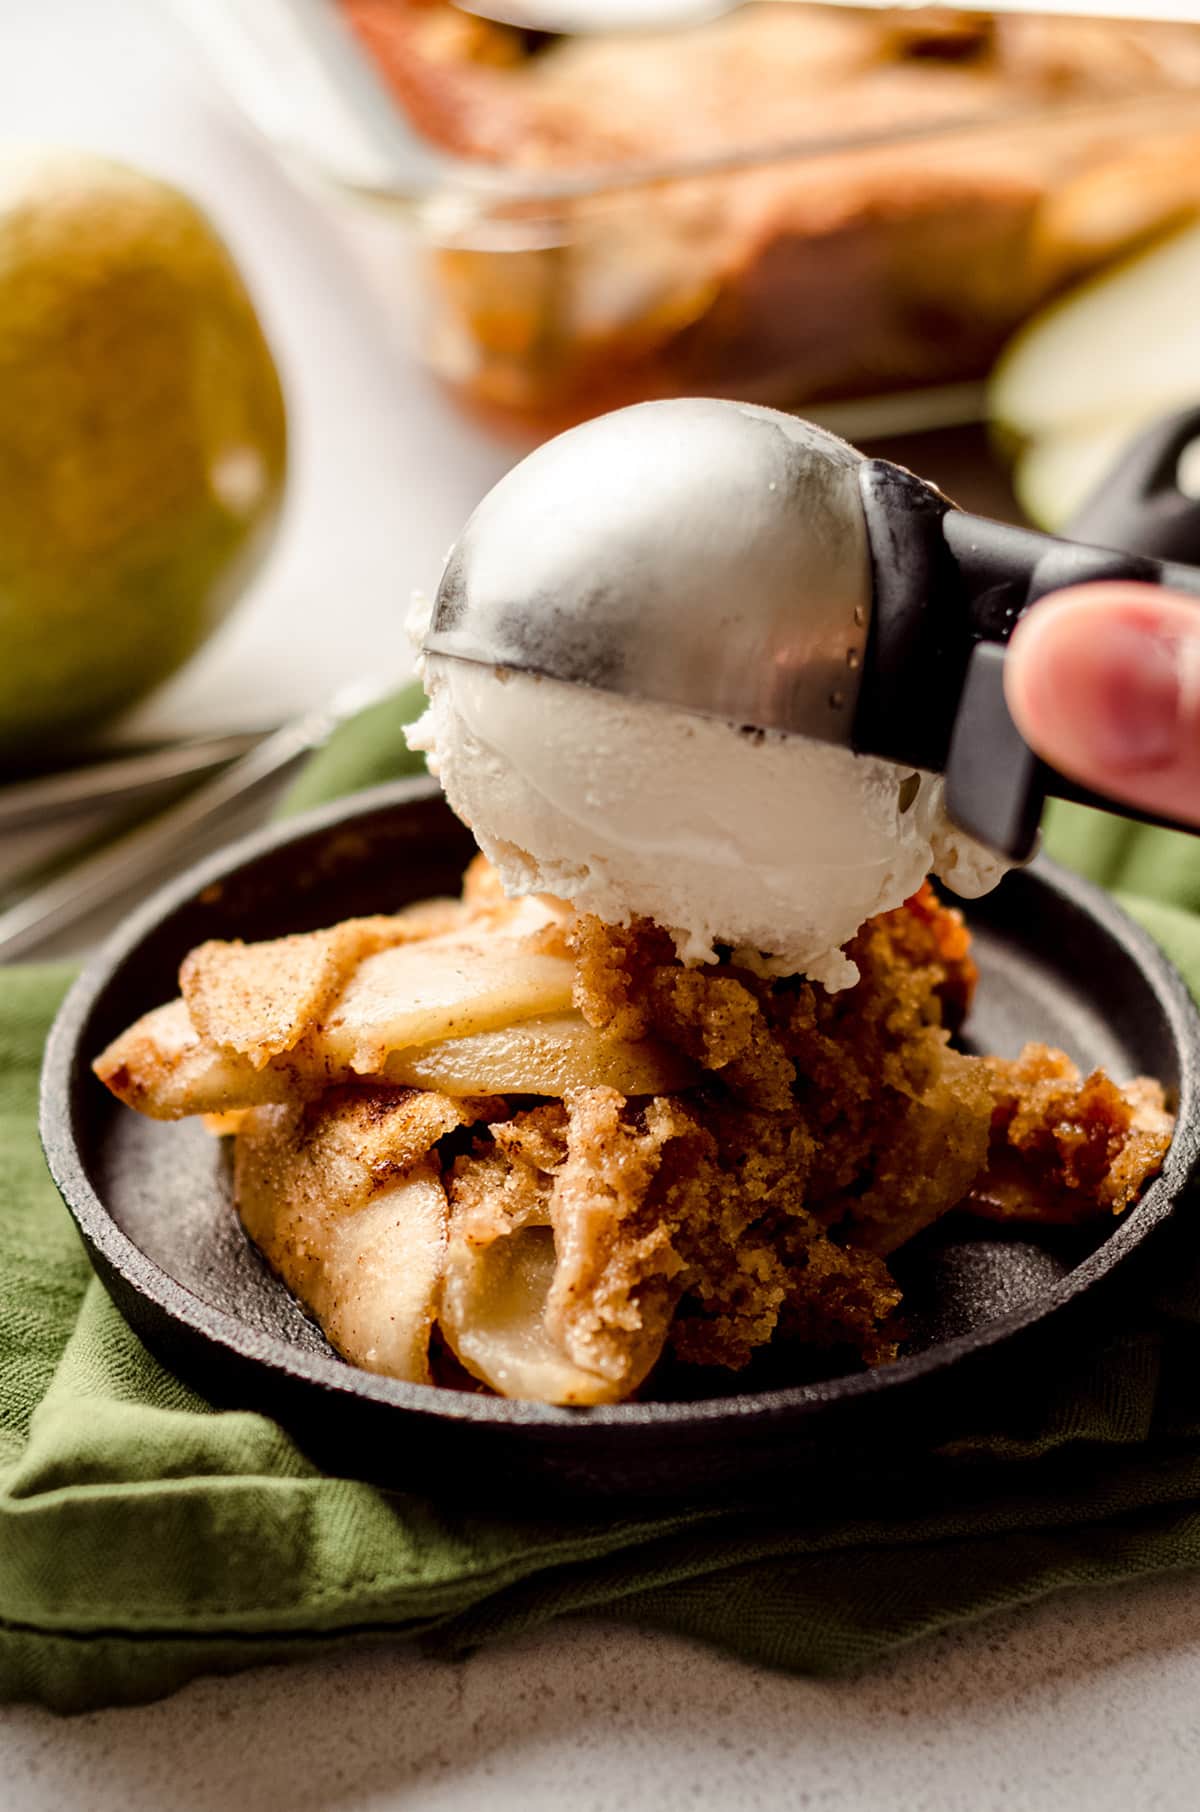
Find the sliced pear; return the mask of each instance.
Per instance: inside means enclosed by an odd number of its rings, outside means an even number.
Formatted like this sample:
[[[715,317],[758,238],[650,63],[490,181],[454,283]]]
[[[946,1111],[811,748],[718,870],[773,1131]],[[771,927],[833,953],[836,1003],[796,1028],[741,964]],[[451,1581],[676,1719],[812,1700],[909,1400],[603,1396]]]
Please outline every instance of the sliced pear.
[[[122,1101],[156,1118],[172,1118],[272,1103],[354,1075],[381,1077],[389,1054],[451,1037],[467,1036],[571,1008],[574,966],[570,957],[537,948],[537,938],[479,932],[442,936],[380,950],[360,960],[333,1005],[311,1025],[298,1023],[292,992],[283,1008],[272,984],[279,974],[278,945],[201,947],[210,954],[192,970],[193,992],[204,992],[206,971],[213,987],[201,1016],[217,1033],[196,1027],[193,1005],[182,998],[152,1011],[119,1036],[94,1062],[95,1073]],[[283,960],[289,985],[306,969],[290,949]],[[328,948],[312,945],[319,971]]]
[[[210,941],[190,951],[180,970],[181,991],[196,1031],[217,1045],[250,1057],[259,1067],[292,1049],[310,1027],[322,1023],[338,1005],[363,963],[388,955],[394,960],[371,969],[371,986],[390,983],[392,1003],[399,997],[410,1011],[449,1008],[473,992],[471,978],[484,948],[492,954],[480,972],[478,992],[495,993],[495,971],[519,951],[530,957],[551,956],[566,964],[565,907],[549,899],[493,900],[486,873],[475,878],[474,889],[485,896],[470,908],[459,900],[423,900],[395,915],[346,920],[325,929],[254,943]],[[412,1028],[402,1043],[424,1042],[422,1033]],[[519,995],[522,983],[518,966],[509,993]],[[430,953],[412,960],[412,945]],[[451,1035],[439,1019],[435,1036]],[[411,978],[427,971],[424,982],[416,986]]]
[[[620,1386],[577,1367],[553,1340],[545,1326],[545,1307],[555,1272],[554,1238],[550,1227],[529,1226],[479,1245],[460,1230],[453,1233],[447,1250],[438,1317],[440,1329],[462,1366],[500,1395],[577,1407],[617,1401],[623,1393]]]
[[[362,1101],[339,1101],[323,1107],[312,1123],[300,1108],[266,1107],[248,1114],[235,1140],[235,1196],[245,1230],[283,1279],[315,1316],[333,1346],[350,1362],[371,1371],[416,1382],[429,1382],[428,1346],[446,1243],[448,1210],[437,1169],[421,1160],[393,1179],[388,1173],[388,1152],[398,1161],[411,1150],[411,1131],[403,1105],[364,1116]]]
[[[627,1096],[672,1093],[696,1083],[696,1070],[679,1052],[653,1041],[614,1041],[591,1027],[577,1011],[526,1020],[517,1024],[391,1054],[384,1065],[387,1080],[455,1095],[524,1094],[561,1097],[574,1088],[608,1086]]]
[[[320,1081],[306,1082],[305,1071],[315,1067],[307,1048],[257,1068],[249,1056],[227,1051],[201,1038],[193,1026],[185,1001],[177,999],[149,1012],[118,1036],[93,1063],[93,1071],[119,1100],[153,1119],[174,1120],[192,1115],[223,1116],[241,1109],[280,1103],[311,1092],[327,1078],[322,1068]]]
[[[346,920],[319,931],[248,944],[213,940],[190,951],[180,970],[181,991],[196,1031],[213,1042],[252,1057],[258,1067],[294,1046],[307,1027],[322,1017],[356,967],[369,953],[454,931],[467,915],[461,901],[425,900],[395,915]]]
[[[377,1073],[365,1075],[353,1070],[320,1031],[308,1034],[294,1049],[258,1068],[249,1056],[225,1051],[198,1036],[181,999],[150,1012],[119,1036],[94,1063],[95,1073],[118,1098],[150,1117],[169,1121],[191,1115],[228,1116],[255,1107],[310,1099],[329,1086],[380,1081],[460,1098],[484,1095],[526,1094],[559,1097],[575,1087],[607,1086],[627,1096],[674,1093],[696,1082],[696,1071],[680,1053],[652,1041],[615,1041],[589,1027],[578,1012],[549,1015],[454,1039],[387,1053]]]
[[[1022,442],[1066,435],[1079,436],[1092,427],[1103,435],[1116,421],[1147,421],[1200,395],[1200,332],[1197,328],[1196,298],[1200,291],[1200,228],[1190,226],[1073,291],[1039,315],[1014,340],[997,365],[989,390],[990,415],[1003,431]]]
[[[363,1074],[378,1074],[389,1053],[450,1038],[459,1038],[539,1016],[565,1011],[571,1006],[575,965],[568,956],[542,953],[519,940],[493,934],[452,936],[381,952],[362,961],[322,1026],[322,1044],[333,1060]]]
[[[1012,475],[1013,489],[1025,514],[1038,525],[1053,532],[1062,530],[1116,463],[1122,452],[1148,420],[1144,416],[1123,418],[1103,426],[1093,424],[1033,441],[1017,458]]]
[[[446,1244],[446,1200],[439,1177],[432,1170],[410,1175],[376,1195],[367,1207],[336,1224],[318,1291],[311,1306],[333,1347],[352,1363],[364,1369],[411,1382],[430,1383],[429,1346]]]

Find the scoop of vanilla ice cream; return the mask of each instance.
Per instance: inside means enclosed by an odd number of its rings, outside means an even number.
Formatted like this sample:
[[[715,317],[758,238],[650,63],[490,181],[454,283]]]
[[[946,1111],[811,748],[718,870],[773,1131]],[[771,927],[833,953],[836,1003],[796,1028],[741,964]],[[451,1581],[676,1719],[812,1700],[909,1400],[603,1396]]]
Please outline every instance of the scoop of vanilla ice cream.
[[[859,973],[842,949],[867,918],[903,903],[931,871],[968,898],[993,888],[1008,864],[952,827],[945,813],[942,779],[786,733],[747,729],[668,706],[529,674],[426,654],[422,663],[429,709],[407,734],[411,747],[426,752],[454,810],[465,821],[511,894],[550,892],[613,924],[644,915],[670,931],[684,962],[713,961],[720,943],[771,974],[803,974],[835,991],[854,984]]]

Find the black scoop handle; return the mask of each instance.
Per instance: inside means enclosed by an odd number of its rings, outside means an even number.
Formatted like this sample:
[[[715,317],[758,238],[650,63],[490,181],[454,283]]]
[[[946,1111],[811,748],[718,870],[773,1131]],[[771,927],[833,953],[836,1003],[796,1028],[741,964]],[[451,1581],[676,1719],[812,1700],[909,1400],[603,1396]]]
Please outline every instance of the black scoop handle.
[[[1065,532],[1071,540],[1121,548],[1163,561],[1200,565],[1200,498],[1182,490],[1180,464],[1188,449],[1200,442],[1200,407],[1190,407],[1160,420],[1133,440],[1072,519]]]
[[[859,711],[857,745],[917,766],[946,771],[946,810],[958,826],[1019,862],[1031,854],[1047,793],[1185,831],[1197,828],[1133,809],[1081,786],[1042,763],[1019,735],[1003,697],[1004,648],[1021,614],[1039,598],[1070,585],[1105,579],[1131,579],[1200,596],[1200,534],[1200,503],[1179,489],[1180,456],[1200,435],[1200,407],[1161,421],[1134,441],[1070,526],[1072,536],[1085,529],[1089,540],[1064,539],[957,510],[931,486],[884,461],[868,462],[860,479],[874,561],[875,615]]]

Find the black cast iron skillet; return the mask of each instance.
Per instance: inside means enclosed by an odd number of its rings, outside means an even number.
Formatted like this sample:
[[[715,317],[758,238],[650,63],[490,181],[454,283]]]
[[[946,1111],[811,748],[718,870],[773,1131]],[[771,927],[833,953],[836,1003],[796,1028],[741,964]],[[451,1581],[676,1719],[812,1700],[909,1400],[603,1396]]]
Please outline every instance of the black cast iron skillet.
[[[91,963],[69,994],[47,1045],[41,1131],[51,1169],[107,1290],[149,1348],[214,1401],[258,1408],[280,1419],[323,1466],[384,1483],[459,1487],[477,1502],[557,1492],[689,1499],[726,1489],[752,1492],[887,1449],[899,1456],[981,1418],[989,1392],[1010,1398],[1029,1368],[1052,1367],[1090,1319],[1104,1318],[1117,1272],[1126,1279],[1184,1194],[1200,1155],[1200,1022],[1184,985],[1155,945],[1100,891],[1041,860],[968,909],[982,975],[965,1042],[981,1050],[1011,1055],[1029,1038],[1063,1046],[1084,1067],[1102,1065],[1118,1078],[1149,1072],[1176,1094],[1181,1121],[1161,1174],[1126,1216],[1079,1231],[1014,1236],[955,1215],[896,1259],[913,1333],[899,1363],[865,1374],[828,1355],[814,1373],[811,1356],[773,1355],[751,1373],[667,1377],[663,1398],[579,1412],[388,1381],[345,1365],[248,1243],[232,1210],[225,1150],[196,1123],[156,1124],[116,1104],[90,1072],[90,1060],[132,1019],[176,993],[180,958],[203,938],[264,938],[455,891],[474,844],[429,780],[377,789],[246,840],[173,883],[137,913]]]

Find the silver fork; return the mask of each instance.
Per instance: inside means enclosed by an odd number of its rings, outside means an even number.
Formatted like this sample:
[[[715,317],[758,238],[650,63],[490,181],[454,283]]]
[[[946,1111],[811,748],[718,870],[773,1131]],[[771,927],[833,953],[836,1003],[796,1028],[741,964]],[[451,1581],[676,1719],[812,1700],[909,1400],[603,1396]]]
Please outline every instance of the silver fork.
[[[30,892],[0,914],[0,964],[29,955],[51,937],[71,927],[130,888],[148,882],[182,850],[192,838],[219,825],[234,806],[243,804],[326,739],[337,725],[394,689],[401,682],[355,684],[338,692],[333,699],[264,738],[247,753],[152,820],[139,825]]]
[[[118,809],[178,782],[201,778],[250,752],[269,732],[268,725],[264,729],[191,738],[155,747],[134,749],[100,757],[73,768],[0,784],[0,838],[16,831],[109,808]]]

